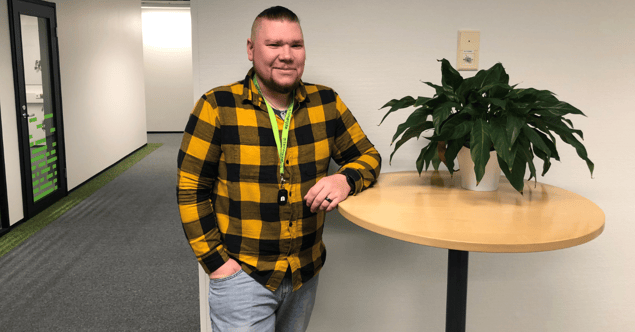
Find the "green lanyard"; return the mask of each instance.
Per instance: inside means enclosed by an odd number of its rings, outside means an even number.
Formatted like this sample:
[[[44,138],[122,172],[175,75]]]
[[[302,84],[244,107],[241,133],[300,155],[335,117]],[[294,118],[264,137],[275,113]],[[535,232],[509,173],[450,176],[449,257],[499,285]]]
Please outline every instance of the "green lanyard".
[[[276,116],[272,108],[265,98],[257,81],[256,75],[254,77],[254,83],[258,91],[265,101],[268,110],[269,116],[273,130],[275,140],[279,155],[280,167],[280,174],[281,184],[284,185],[284,181],[283,177],[284,171],[284,159],[286,154],[288,139],[288,134],[294,103],[293,99],[288,107],[284,121],[284,125],[282,133],[282,143],[278,133],[279,131]],[[295,90],[292,94],[293,97]]]

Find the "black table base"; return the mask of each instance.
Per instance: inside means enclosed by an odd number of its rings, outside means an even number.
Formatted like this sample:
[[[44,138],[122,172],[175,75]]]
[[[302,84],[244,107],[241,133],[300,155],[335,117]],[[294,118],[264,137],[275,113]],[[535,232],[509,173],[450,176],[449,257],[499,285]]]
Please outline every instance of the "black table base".
[[[449,250],[448,263],[447,290],[446,317],[446,332],[465,332],[466,322],[466,309],[467,289],[469,252],[457,250]]]

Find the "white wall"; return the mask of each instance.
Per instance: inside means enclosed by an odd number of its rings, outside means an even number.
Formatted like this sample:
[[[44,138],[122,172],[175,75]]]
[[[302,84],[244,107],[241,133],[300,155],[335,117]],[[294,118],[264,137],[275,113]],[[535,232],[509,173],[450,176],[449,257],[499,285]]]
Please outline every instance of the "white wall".
[[[57,15],[60,68],[68,179],[68,189],[70,190],[116,162],[147,142],[146,130],[140,2],[136,0],[119,0],[113,1],[87,0],[83,1],[57,0]],[[14,93],[8,18],[6,0],[0,0],[0,96],[5,158],[11,224],[23,219]]]
[[[562,99],[581,109],[588,117],[572,117],[574,124],[585,133],[585,145],[596,166],[593,180],[585,164],[568,145],[558,144],[562,163],[555,163],[547,175],[538,181],[555,185],[585,196],[600,206],[606,214],[606,230],[596,240],[578,247],[552,252],[529,254],[471,254],[467,325],[470,331],[625,331],[635,326],[635,287],[631,281],[635,271],[635,245],[632,240],[635,229],[632,219],[635,181],[623,173],[632,169],[633,158],[630,135],[635,119],[633,96],[635,85],[635,62],[629,60],[635,52],[635,45],[630,35],[635,29],[635,2],[628,0],[591,1],[496,0],[485,2],[463,0],[447,1],[382,1],[376,0],[303,2],[291,1],[247,1],[241,6],[193,0],[192,5],[194,77],[194,99],[212,88],[242,79],[251,66],[247,59],[245,46],[253,18],[264,8],[278,4],[287,6],[299,15],[305,35],[307,59],[304,81],[329,85],[338,91],[384,159],[382,172],[414,170],[416,157],[425,142],[412,141],[400,148],[389,167],[390,142],[397,125],[405,120],[409,111],[394,114],[377,127],[386,110],[377,110],[388,100],[409,95],[431,96],[434,92],[419,80],[440,83],[440,66],[436,59],[446,58],[455,64],[458,29],[481,30],[480,68],[485,69],[501,61],[510,75],[511,83],[554,91]],[[445,298],[431,298],[421,312],[427,312],[445,305]],[[424,279],[413,284],[413,297],[429,275],[413,275],[413,279]],[[430,269],[438,270],[447,268],[430,261]],[[337,300],[317,297],[321,300],[337,305]],[[313,320],[328,320],[328,317],[313,317]],[[355,311],[363,311],[364,302]],[[422,252],[435,249],[421,247]],[[408,273],[407,265],[400,273]],[[474,72],[462,72],[465,77]]]
[[[190,8],[174,7],[150,7],[142,9],[143,25],[143,41],[146,107],[148,131],[183,131],[193,106],[191,96],[193,88],[192,84],[192,60]]]
[[[65,134],[69,190],[80,184],[143,145],[147,143],[143,62],[141,10],[139,0],[116,0],[112,1],[90,0],[81,1],[57,0],[58,30]]]
[[[7,186],[7,196],[9,211],[9,216],[10,224],[13,224],[23,218],[21,180],[19,158],[18,135],[15,98],[13,82],[13,73],[8,11],[7,0],[0,0],[0,119],[2,123],[2,135],[4,151],[5,167]]]

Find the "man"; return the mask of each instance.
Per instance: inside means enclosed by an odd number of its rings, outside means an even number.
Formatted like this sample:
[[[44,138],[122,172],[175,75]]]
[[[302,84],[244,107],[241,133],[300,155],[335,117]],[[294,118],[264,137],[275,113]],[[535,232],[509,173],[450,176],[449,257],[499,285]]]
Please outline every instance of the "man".
[[[253,67],[243,81],[210,90],[197,102],[186,128],[178,158],[178,202],[185,233],[201,265],[210,276],[210,316],[214,331],[306,331],[313,307],[319,273],[326,256],[322,235],[325,214],[333,209],[350,194],[356,194],[371,185],[380,173],[381,157],[364,134],[353,116],[334,91],[326,87],[301,82],[305,61],[304,39],[297,15],[283,7],[272,7],[262,12],[255,20],[247,44],[248,59],[253,62]],[[342,167],[334,175],[326,176],[331,157]]]

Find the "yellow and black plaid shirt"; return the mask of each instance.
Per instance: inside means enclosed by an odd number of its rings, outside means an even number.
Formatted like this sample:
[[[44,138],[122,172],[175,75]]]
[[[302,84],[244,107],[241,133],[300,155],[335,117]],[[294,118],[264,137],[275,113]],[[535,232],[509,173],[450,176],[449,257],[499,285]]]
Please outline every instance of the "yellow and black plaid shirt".
[[[322,238],[325,212],[312,213],[303,200],[310,188],[326,175],[332,157],[341,167],[337,172],[350,175],[355,181],[355,194],[370,186],[380,174],[381,157],[362,131],[355,118],[333,90],[324,86],[302,83],[296,91],[284,168],[285,187],[288,191],[288,204],[280,206],[277,202],[280,186],[279,157],[266,105],[254,86],[252,69],[243,81],[214,89],[202,96],[191,113],[184,135],[178,158],[178,177],[177,192],[179,208],[185,234],[199,261],[207,273],[211,273],[225,263],[230,257],[236,260],[245,272],[270,290],[276,290],[290,265],[294,290],[317,274],[323,265],[326,253]],[[279,128],[283,128],[283,121],[276,116]]]

